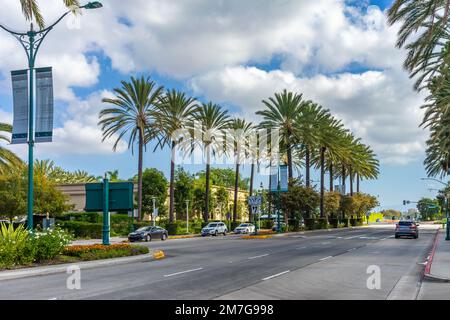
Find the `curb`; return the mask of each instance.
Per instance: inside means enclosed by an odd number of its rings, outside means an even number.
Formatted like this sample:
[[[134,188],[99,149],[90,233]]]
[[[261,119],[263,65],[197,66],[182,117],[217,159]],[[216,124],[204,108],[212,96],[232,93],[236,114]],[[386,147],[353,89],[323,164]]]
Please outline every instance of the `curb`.
[[[249,235],[245,236],[242,236],[241,239],[249,240],[250,239],[270,239],[274,236],[270,235]]]
[[[437,232],[436,232],[431,252],[426,265],[424,273],[424,279],[434,282],[449,283],[450,279],[445,277],[435,275],[431,274],[431,269],[436,250],[438,244],[440,239],[439,236],[440,232],[439,228]]]
[[[44,267],[38,267],[22,269],[10,271],[0,271],[0,282],[2,281],[18,279],[39,276],[49,275],[63,273],[67,273],[68,267],[77,266],[82,270],[93,269],[108,266],[112,266],[125,264],[147,260],[151,261],[160,259],[164,257],[164,256],[164,252],[160,251],[162,253],[163,257],[155,258],[156,252],[150,252],[152,253],[136,256],[110,259],[91,261],[82,262]]]

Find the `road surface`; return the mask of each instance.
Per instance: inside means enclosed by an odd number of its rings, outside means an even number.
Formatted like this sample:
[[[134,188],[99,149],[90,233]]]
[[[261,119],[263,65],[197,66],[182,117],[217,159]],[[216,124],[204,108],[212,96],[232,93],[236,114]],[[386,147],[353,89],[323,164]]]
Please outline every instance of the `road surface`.
[[[259,299],[417,299],[420,295],[422,274],[435,232],[432,226],[422,226],[420,239],[393,239],[393,226],[379,226],[367,228],[325,231],[254,240],[244,240],[237,236],[185,239],[147,243],[151,248],[165,250],[166,259],[157,261],[144,261],[81,271],[81,290],[68,290],[66,283],[69,274],[58,274],[4,281],[0,281],[0,299],[151,299],[186,299],[190,300],[205,299]]]

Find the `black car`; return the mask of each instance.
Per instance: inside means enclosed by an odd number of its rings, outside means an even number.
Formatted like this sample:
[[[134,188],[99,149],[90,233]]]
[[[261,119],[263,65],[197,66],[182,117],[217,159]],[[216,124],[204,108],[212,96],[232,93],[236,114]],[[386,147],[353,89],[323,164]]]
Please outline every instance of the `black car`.
[[[128,238],[130,242],[140,241],[144,241],[148,242],[157,239],[159,239],[163,241],[167,239],[168,238],[168,234],[167,230],[157,226],[152,226],[148,227],[143,227],[128,235]]]

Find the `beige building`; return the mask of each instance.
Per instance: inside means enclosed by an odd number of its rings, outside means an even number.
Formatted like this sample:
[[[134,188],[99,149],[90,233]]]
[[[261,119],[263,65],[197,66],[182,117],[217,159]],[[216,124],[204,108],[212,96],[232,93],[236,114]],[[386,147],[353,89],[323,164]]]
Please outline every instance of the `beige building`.
[[[62,193],[68,197],[68,202],[74,208],[71,210],[78,212],[83,212],[85,207],[86,202],[86,198],[85,183],[78,184],[60,185],[57,187]],[[240,206],[239,210],[241,214],[240,220],[248,220],[248,210],[247,203],[248,191],[238,191],[238,205]],[[221,213],[219,208],[214,208],[214,219],[219,220],[226,220],[227,209],[226,211]],[[228,188],[227,190],[229,194],[228,199],[229,199],[227,208],[232,208],[233,204],[234,194],[234,189]],[[218,187],[212,186],[211,189],[212,193],[215,193]],[[135,184],[134,189],[135,194],[137,194],[137,187]],[[168,198],[166,204],[168,206]]]

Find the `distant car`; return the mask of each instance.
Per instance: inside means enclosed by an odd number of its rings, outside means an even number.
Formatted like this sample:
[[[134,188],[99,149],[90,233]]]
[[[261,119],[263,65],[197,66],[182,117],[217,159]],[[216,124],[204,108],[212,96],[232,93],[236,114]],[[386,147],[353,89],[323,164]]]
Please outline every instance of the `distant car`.
[[[414,221],[405,220],[403,221],[399,221],[396,225],[395,233],[395,237],[396,239],[402,237],[400,236],[405,236],[412,237],[416,240],[419,236],[419,227],[418,229],[419,224]]]
[[[159,239],[163,241],[165,241],[168,237],[168,231],[160,227],[156,226],[152,226],[148,227],[143,227],[133,232],[128,235],[129,242],[144,241],[149,242],[153,240]]]
[[[223,234],[225,237],[228,231],[228,230],[224,222],[213,222],[211,223],[210,223],[201,230],[201,233],[202,237],[209,236],[218,236],[219,234]]]
[[[253,224],[249,223],[243,223],[234,229],[234,233],[239,234],[243,233],[244,234],[254,233],[255,231],[255,227]]]

